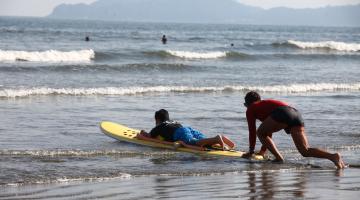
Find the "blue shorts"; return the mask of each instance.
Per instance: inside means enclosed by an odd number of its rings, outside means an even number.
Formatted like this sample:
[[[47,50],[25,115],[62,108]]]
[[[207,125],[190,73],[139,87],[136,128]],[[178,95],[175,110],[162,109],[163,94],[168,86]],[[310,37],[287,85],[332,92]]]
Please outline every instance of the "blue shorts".
[[[181,128],[177,128],[175,132],[173,137],[174,141],[182,141],[186,143],[187,144],[191,145],[195,145],[197,141],[202,140],[200,139],[205,139],[205,135],[200,132],[190,127],[179,127]]]

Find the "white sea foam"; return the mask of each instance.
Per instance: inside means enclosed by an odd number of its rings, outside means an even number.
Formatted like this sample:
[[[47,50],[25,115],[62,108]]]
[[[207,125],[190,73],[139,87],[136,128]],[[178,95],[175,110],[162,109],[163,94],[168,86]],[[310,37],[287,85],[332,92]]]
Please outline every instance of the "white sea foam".
[[[256,90],[262,92],[284,93],[304,93],[308,92],[335,91],[360,91],[360,83],[345,84],[345,83],[341,84],[333,83],[315,83],[311,84],[302,84],[280,85],[269,86],[257,87],[250,87],[247,89],[252,90]]]
[[[175,93],[192,92],[215,92],[238,91],[244,91],[254,90],[266,93],[297,93],[320,92],[351,91],[358,92],[360,91],[360,83],[345,83],[341,84],[331,83],[315,83],[311,84],[298,84],[284,85],[262,86],[242,86],[240,85],[234,86],[202,87],[180,86],[165,86],[143,87],[110,87],[88,88],[52,88],[42,87],[23,89],[0,89],[0,97],[5,98],[21,97],[41,95],[90,95],[132,95],[152,93],[166,93],[171,92]]]
[[[63,183],[78,182],[100,182],[112,180],[124,179],[128,179],[132,178],[132,175],[130,174],[125,173],[121,173],[116,176],[112,177],[93,177],[75,178],[69,178],[65,177],[56,179],[56,181],[50,181],[53,182]],[[36,183],[41,184],[48,183],[45,181],[43,182],[39,181]]]
[[[332,41],[314,42],[305,42],[292,40],[288,40],[287,43],[293,45],[294,45],[300,48],[305,49],[319,48],[323,48],[340,51],[360,51],[360,44],[358,43],[348,43]]]
[[[87,62],[94,58],[95,56],[95,52],[91,49],[87,50],[69,51],[68,51],[46,50],[48,51],[18,51],[4,50],[0,50],[0,62],[3,61],[24,61],[47,62]]]
[[[85,151],[87,150],[70,149],[72,150],[0,150],[0,156],[21,156],[28,157],[26,156],[37,157],[83,157],[102,156],[106,155],[109,156],[113,155],[118,156],[131,157],[138,156],[142,156],[165,155],[172,155],[176,153],[174,152],[166,152],[168,151],[160,152],[143,152],[112,150],[91,150]]]
[[[354,145],[346,145],[333,148],[336,150],[344,150],[349,151],[356,150],[360,149],[360,145],[358,144]]]
[[[28,184],[42,184],[61,183],[59,184],[64,183],[83,182],[101,182],[105,181],[116,180],[130,179],[132,178],[132,174],[122,173],[117,174],[117,175],[109,177],[85,177],[75,178],[63,177],[55,179],[50,179],[36,180],[36,179],[31,181],[18,183],[8,183],[5,185],[9,186],[13,186],[15,187]]]
[[[214,59],[224,57],[226,57],[226,52],[197,52],[183,51],[179,51],[167,50],[166,52],[174,56],[183,58],[192,59]]]

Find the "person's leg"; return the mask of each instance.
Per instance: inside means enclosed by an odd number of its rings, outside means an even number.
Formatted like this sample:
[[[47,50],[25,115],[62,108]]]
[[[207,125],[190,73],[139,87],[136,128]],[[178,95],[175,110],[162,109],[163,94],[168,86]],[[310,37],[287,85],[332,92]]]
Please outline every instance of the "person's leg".
[[[221,137],[222,136],[218,135],[216,136],[211,138],[207,138],[201,139],[196,142],[196,146],[197,145],[201,147],[206,146],[210,146],[216,144],[220,144],[221,148],[225,149],[224,148],[224,142]]]
[[[174,135],[174,140],[177,141],[181,141],[188,145],[196,145],[201,147],[209,145],[210,146],[214,144],[220,144],[222,148],[223,146],[223,142],[221,142],[221,138],[218,137],[218,136],[211,138],[205,138],[205,136],[199,132],[195,130],[190,127],[182,127],[177,129]]]
[[[217,142],[213,144],[219,144],[221,145],[222,143],[227,145],[231,149],[235,147],[234,141],[233,143],[228,137],[221,135],[219,135],[213,138],[209,138],[207,139],[215,139]],[[195,139],[201,140],[206,139],[205,135],[199,131],[190,127],[188,127],[191,131],[192,134]],[[210,140],[205,140],[202,142],[210,142],[210,143],[214,141]],[[223,144],[222,147],[223,149]],[[207,145],[209,145],[208,143]]]
[[[282,161],[284,160],[282,156],[278,150],[276,146],[271,137],[272,137],[272,133],[279,131],[287,127],[287,125],[282,123],[280,123],[274,120],[270,117],[266,118],[257,130],[257,135],[262,144],[266,146],[267,149],[275,156],[275,160],[278,161]]]
[[[346,166],[343,162],[339,153],[336,153],[332,154],[326,151],[316,148],[310,148],[309,146],[304,127],[300,126],[296,126],[298,127],[292,127],[291,130],[291,135],[293,139],[295,145],[298,150],[302,156],[307,157],[323,158],[327,159],[331,161],[335,164],[338,169],[344,168]]]

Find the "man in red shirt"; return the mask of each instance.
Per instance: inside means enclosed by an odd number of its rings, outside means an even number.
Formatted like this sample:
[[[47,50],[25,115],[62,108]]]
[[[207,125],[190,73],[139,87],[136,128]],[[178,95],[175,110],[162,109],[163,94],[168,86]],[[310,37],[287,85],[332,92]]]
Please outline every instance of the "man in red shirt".
[[[256,141],[256,135],[257,135],[262,144],[259,154],[264,155],[267,148],[275,157],[275,161],[283,162],[284,160],[272,139],[272,134],[281,130],[284,129],[287,134],[291,134],[296,147],[303,157],[309,157],[324,158],[333,162],[338,169],[344,168],[345,166],[339,153],[332,154],[323,150],[316,148],[310,148],[308,142],[305,132],[303,120],[300,113],[294,108],[290,107],[287,103],[275,100],[261,100],[260,96],[257,92],[251,91],[246,94],[244,104],[247,108],[246,114],[249,131],[249,152],[244,155],[244,157],[249,157],[254,153]],[[256,119],[260,120],[262,123],[256,131]]]

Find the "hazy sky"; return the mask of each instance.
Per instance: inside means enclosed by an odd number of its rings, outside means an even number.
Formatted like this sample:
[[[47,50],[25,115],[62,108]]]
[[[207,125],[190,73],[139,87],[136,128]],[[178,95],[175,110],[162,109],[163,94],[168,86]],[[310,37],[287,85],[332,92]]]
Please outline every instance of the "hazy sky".
[[[360,0],[236,0],[239,2],[246,4],[260,7],[265,8],[281,7],[302,8],[314,8],[328,6],[328,5],[333,6],[355,4],[360,4]]]
[[[97,0],[0,0],[0,16],[45,16],[51,13],[54,7],[62,3],[90,3],[95,1]]]
[[[0,16],[45,16],[51,13],[52,9],[56,6],[62,3],[91,3],[97,0],[0,0]],[[360,4],[360,0],[236,0],[245,4],[257,6],[265,8],[269,8],[282,6],[296,8],[309,8],[320,7],[330,5]]]

